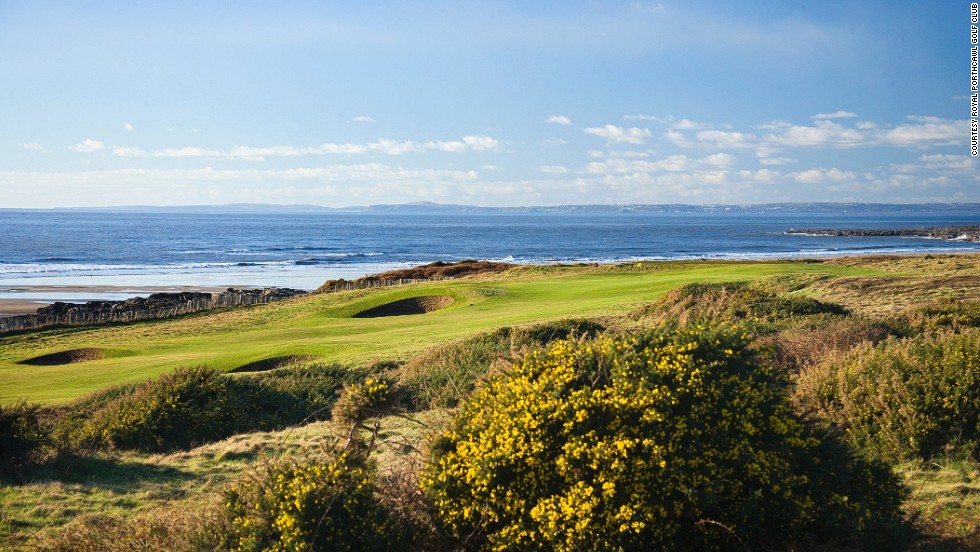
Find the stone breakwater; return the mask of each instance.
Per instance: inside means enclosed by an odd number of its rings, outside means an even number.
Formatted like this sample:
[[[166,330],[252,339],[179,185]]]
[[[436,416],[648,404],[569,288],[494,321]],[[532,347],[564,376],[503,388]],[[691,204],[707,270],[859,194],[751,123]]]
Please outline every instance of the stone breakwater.
[[[821,235],[832,236],[869,236],[898,237],[912,237],[941,239],[954,241],[975,242],[980,242],[980,225],[969,225],[967,226],[958,226],[936,227],[904,229],[796,229],[788,230],[787,234]]]
[[[37,313],[4,318],[0,318],[0,334],[17,331],[31,330],[56,326],[81,326],[112,323],[123,323],[166,318],[220,308],[269,303],[308,294],[304,291],[286,288],[272,288],[248,290],[230,288],[224,292],[216,293],[189,292],[175,293],[161,293],[119,301],[92,301],[82,304],[57,302],[38,309]]]

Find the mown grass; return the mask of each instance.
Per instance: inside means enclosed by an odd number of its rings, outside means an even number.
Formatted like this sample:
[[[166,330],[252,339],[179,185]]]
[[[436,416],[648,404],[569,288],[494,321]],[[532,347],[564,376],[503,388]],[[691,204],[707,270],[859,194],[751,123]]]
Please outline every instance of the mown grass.
[[[281,303],[195,315],[177,319],[98,328],[60,329],[0,337],[0,404],[8,404],[22,398],[45,404],[63,403],[99,388],[151,378],[180,366],[207,365],[224,372],[246,364],[277,356],[306,355],[363,367],[380,360],[403,361],[431,347],[499,328],[571,317],[617,316],[655,299],[671,289],[694,282],[742,281],[778,274],[825,274],[854,277],[879,275],[878,270],[800,262],[691,262],[678,264],[640,263],[617,267],[522,268],[478,279],[408,285],[403,287],[335,293],[294,299]],[[456,300],[451,307],[421,316],[402,316],[365,319],[351,318],[356,313],[391,301],[419,295],[449,295]],[[46,354],[85,347],[98,347],[107,351],[105,359],[81,363],[51,366],[24,366],[16,362]]]

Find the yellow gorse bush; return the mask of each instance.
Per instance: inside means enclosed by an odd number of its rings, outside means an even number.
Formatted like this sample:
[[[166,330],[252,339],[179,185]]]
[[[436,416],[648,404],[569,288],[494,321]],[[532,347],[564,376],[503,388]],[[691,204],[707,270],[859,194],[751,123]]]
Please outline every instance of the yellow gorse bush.
[[[421,483],[448,529],[467,542],[478,541],[491,550],[622,550],[716,548],[735,541],[766,542],[797,537],[840,505],[843,518],[870,510],[836,492],[814,492],[807,469],[799,463],[821,444],[792,413],[784,398],[785,380],[768,364],[760,361],[749,346],[749,337],[736,328],[718,330],[697,326],[681,329],[663,327],[631,336],[556,342],[547,351],[526,356],[509,375],[492,380],[461,410],[452,429],[436,443],[436,458]]]
[[[392,518],[378,502],[374,494],[374,473],[362,460],[347,454],[342,454],[332,460],[301,463],[289,462],[268,467],[256,477],[245,479],[234,485],[226,493],[225,511],[227,520],[224,543],[228,550],[292,552],[319,550],[397,550],[402,537]]]

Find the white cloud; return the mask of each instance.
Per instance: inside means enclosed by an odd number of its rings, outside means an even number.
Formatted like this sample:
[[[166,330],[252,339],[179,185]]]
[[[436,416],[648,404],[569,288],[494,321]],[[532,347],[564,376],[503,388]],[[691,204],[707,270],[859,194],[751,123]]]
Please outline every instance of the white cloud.
[[[553,146],[564,145],[568,143],[566,140],[557,138],[553,138],[549,139],[542,140],[542,145],[547,146]]]
[[[500,145],[500,142],[492,137],[480,135],[481,136],[465,136],[463,139],[464,144],[472,151],[480,151],[497,149]]]
[[[356,116],[351,119],[351,122],[358,123],[376,123],[375,119],[369,116],[365,116],[361,115],[362,116]]]
[[[136,129],[135,128],[131,123],[127,122],[123,122],[122,126],[125,130],[129,131],[133,131]]]
[[[815,169],[817,168],[789,174],[793,179],[800,183],[813,184],[825,182],[834,182],[839,183],[857,180],[857,174],[852,171],[844,171],[837,168],[825,169]]]
[[[632,115],[625,115],[623,120],[638,121],[652,121],[664,123],[668,121],[663,118],[655,116],[642,114],[634,114]]]
[[[684,133],[669,128],[664,134],[665,138],[679,147],[689,148],[694,146],[694,143],[689,140]]]
[[[562,115],[552,115],[545,121],[548,123],[563,125],[570,125],[573,123],[569,117]]]
[[[707,129],[708,125],[698,122],[687,119],[681,119],[671,125],[671,129],[682,130],[700,130]]]
[[[20,144],[23,148],[32,151],[45,153],[44,152],[48,152],[41,144],[34,142],[30,143],[22,143]]]
[[[603,127],[593,127],[584,129],[585,133],[607,139],[611,143],[620,143],[643,144],[647,138],[651,136],[651,132],[647,129],[635,128],[625,128],[610,124],[608,124]]]
[[[796,162],[796,160],[791,158],[785,157],[759,157],[758,160],[760,164],[768,166],[774,166],[790,164]]]
[[[556,175],[568,173],[568,169],[563,166],[541,165],[538,170],[543,173]]]
[[[727,167],[735,164],[736,160],[735,156],[725,153],[718,153],[707,156],[701,161],[708,165],[719,167]]]
[[[762,182],[772,182],[776,180],[780,176],[778,172],[763,168],[756,171],[752,174],[752,178],[757,181]]]
[[[815,126],[793,126],[778,134],[772,134],[766,137],[766,141],[771,144],[777,144],[782,146],[801,147],[829,146],[834,147],[853,147],[867,144],[870,136],[858,130],[844,127],[831,121],[822,120],[817,122]]]
[[[797,182],[804,183],[818,183],[823,180],[823,176],[820,170],[816,169],[810,169],[805,171],[795,173],[791,173],[791,175]]]
[[[318,153],[317,148],[300,148],[289,146],[255,147],[243,146],[235,146],[228,153],[222,156],[229,158],[251,160],[262,160],[267,157],[282,157],[308,155]]]
[[[811,118],[815,120],[827,119],[850,118],[854,118],[859,116],[856,113],[840,110],[830,113],[820,113],[812,116]]]
[[[408,153],[420,151],[421,148],[412,141],[398,141],[382,138],[375,142],[368,144],[369,149],[390,155],[400,155]]]
[[[734,131],[702,130],[695,134],[697,140],[703,143],[708,143],[720,149],[737,149],[754,147],[757,141],[756,135]]]
[[[479,135],[481,136],[465,136],[461,141],[457,140],[453,141],[440,141],[426,142],[423,146],[424,149],[437,151],[450,152],[477,151],[483,151],[496,149],[500,147],[500,142],[492,137]]]
[[[200,157],[215,158],[226,157],[223,152],[215,150],[210,150],[198,147],[183,147],[181,148],[168,148],[152,152],[150,156],[164,158],[191,158]]]
[[[909,117],[914,122],[880,132],[879,139],[881,143],[889,145],[918,147],[928,145],[952,145],[965,144],[969,134],[969,121],[965,119],[961,120],[951,120],[932,117]]]
[[[70,150],[82,153],[91,153],[101,151],[105,149],[105,144],[99,140],[87,139],[79,143],[69,147]]]
[[[928,171],[949,174],[954,173],[960,179],[968,175],[973,181],[980,180],[980,174],[976,170],[978,166],[977,158],[967,155],[939,154],[922,155],[913,163],[893,165],[893,169],[898,173],[907,174]]]
[[[368,152],[369,148],[363,145],[346,143],[342,144],[325,143],[316,148],[316,153],[323,154],[344,154],[348,155],[363,154]]]
[[[148,154],[143,150],[136,147],[118,147],[113,149],[112,154],[119,157],[144,157]]]

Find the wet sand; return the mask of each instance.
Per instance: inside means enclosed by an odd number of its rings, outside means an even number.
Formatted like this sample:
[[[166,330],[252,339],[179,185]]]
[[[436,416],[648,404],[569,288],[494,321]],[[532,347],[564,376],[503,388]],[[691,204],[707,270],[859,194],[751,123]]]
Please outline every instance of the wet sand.
[[[226,288],[191,286],[56,286],[51,285],[31,286],[15,286],[0,286],[0,317],[14,316],[33,313],[39,308],[57,301],[76,303],[99,300],[122,300],[138,296],[145,296],[156,293],[205,292],[224,292]]]

